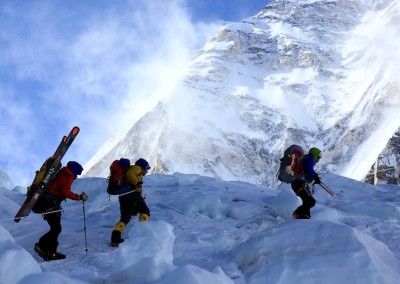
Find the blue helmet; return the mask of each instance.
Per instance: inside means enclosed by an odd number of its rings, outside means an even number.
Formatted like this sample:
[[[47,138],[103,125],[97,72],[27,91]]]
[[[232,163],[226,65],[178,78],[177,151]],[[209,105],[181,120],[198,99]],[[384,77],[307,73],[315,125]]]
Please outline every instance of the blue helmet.
[[[78,174],[79,175],[82,174],[83,168],[78,162],[74,161],[69,161],[67,164],[67,166],[71,171],[74,177],[74,179],[76,179]]]
[[[141,167],[143,169],[148,170],[152,167],[150,167],[148,162],[145,159],[141,158],[139,159],[135,162],[135,165],[137,165]]]
[[[130,165],[130,160],[125,158],[121,158],[118,162],[118,166],[121,168],[129,167]]]

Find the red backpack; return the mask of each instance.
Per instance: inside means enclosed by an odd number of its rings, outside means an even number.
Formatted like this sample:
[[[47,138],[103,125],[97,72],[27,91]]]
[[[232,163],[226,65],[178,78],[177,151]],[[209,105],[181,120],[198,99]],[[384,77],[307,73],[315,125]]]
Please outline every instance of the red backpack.
[[[295,180],[300,179],[303,175],[302,163],[302,159],[304,156],[304,150],[300,146],[296,145],[292,145],[284,151],[284,156],[280,160],[280,168],[277,174],[278,179],[283,182],[287,183],[291,183]]]
[[[125,172],[128,167],[129,167],[130,163],[131,162],[127,159],[122,158],[119,160],[114,160],[110,166],[110,174],[108,178],[108,182],[107,193],[111,195],[115,195],[117,194],[117,190],[124,186],[125,184]]]

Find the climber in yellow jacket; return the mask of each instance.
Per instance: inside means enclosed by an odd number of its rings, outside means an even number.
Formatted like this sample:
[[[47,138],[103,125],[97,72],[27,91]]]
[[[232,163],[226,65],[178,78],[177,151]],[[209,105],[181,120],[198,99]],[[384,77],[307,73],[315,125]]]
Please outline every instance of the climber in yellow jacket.
[[[139,221],[148,221],[150,217],[150,211],[142,195],[143,176],[145,176],[150,168],[149,163],[141,158],[135,162],[135,165],[131,165],[126,171],[125,176],[125,183],[123,187],[118,190],[120,206],[120,221],[115,226],[111,238],[111,244],[113,247],[117,246],[125,240],[120,236],[125,227],[130,221],[132,216],[139,214]]]

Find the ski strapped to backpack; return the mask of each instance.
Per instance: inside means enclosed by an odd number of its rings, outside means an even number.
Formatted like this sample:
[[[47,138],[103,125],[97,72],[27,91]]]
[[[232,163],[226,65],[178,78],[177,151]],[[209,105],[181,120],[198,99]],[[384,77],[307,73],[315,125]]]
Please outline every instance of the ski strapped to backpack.
[[[118,190],[124,186],[125,184],[125,173],[128,168],[130,165],[130,160],[128,159],[122,158],[119,160],[114,160],[110,166],[110,174],[107,179],[108,183],[107,189],[107,193],[111,195],[116,195],[118,194]]]
[[[47,159],[43,164],[40,169],[40,170],[36,171],[34,180],[33,181],[31,185],[27,189],[27,195],[28,197],[32,197],[35,192],[39,189],[39,187],[42,183],[45,176],[49,174],[50,178],[46,185],[49,189],[52,184],[58,172],[61,168],[62,167],[62,163],[60,162],[57,166],[55,170],[54,169],[55,174],[52,175],[49,173],[52,166],[56,159],[52,156]]]
[[[42,193],[47,191],[61,166],[61,160],[80,131],[79,127],[73,127],[68,136],[64,136],[62,140],[54,153],[52,157],[48,158],[42,166],[40,170],[36,172],[34,180],[32,184],[28,189],[27,197],[19,210],[14,218],[14,222],[19,222],[21,218],[29,215],[37,201]]]
[[[304,151],[301,146],[296,145],[292,145],[284,151],[284,156],[280,160],[280,167],[278,172],[276,176],[277,176],[280,181],[287,183],[291,183],[297,179],[303,176],[302,163],[302,159],[304,156]]]

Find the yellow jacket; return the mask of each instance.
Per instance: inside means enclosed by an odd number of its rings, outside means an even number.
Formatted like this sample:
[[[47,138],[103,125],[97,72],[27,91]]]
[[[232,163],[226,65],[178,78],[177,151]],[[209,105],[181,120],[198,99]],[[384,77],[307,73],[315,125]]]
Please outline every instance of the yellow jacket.
[[[137,191],[141,192],[142,180],[143,179],[142,170],[140,166],[136,165],[130,165],[126,172],[126,183],[129,184],[132,189]]]

